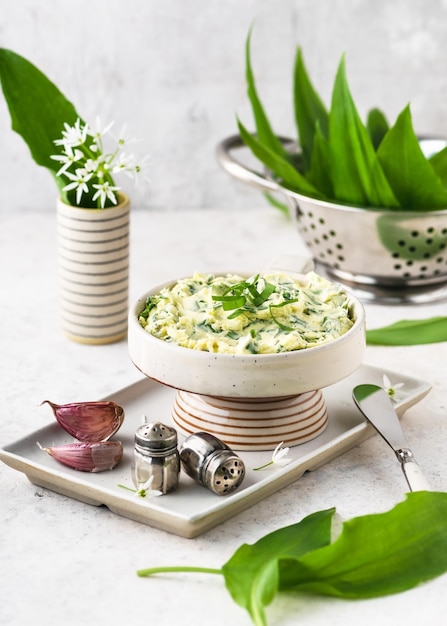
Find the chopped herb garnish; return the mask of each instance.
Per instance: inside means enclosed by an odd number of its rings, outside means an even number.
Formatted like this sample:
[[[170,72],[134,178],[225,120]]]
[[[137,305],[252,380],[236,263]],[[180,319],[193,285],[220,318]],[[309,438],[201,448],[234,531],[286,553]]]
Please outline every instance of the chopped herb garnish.
[[[276,292],[276,286],[267,282],[258,275],[247,281],[242,281],[230,287],[221,295],[212,295],[213,301],[220,302],[224,311],[233,311],[228,317],[228,319],[233,319],[253,308],[261,308],[265,304],[272,294]],[[289,292],[281,294],[285,301],[278,304],[270,304],[269,307],[271,317],[280,328],[291,332],[293,329],[282,324],[276,319],[272,311],[272,307],[278,308],[298,301],[296,298],[292,300]]]
[[[269,298],[271,294],[275,292],[276,286],[259,278],[259,274],[253,278],[246,281],[242,281],[227,288],[222,295],[213,295],[212,299],[221,303],[224,310],[232,310],[240,308],[249,303],[256,307],[260,306]]]
[[[143,319],[147,319],[151,310],[157,305],[159,299],[151,296],[149,297],[148,297],[145,304],[145,308],[143,310],[140,314],[140,315]]]

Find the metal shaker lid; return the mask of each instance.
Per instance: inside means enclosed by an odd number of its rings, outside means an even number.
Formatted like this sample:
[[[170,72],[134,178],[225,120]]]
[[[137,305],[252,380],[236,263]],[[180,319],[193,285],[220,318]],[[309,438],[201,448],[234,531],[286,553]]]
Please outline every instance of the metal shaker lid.
[[[176,430],[160,422],[153,422],[151,423],[145,423],[138,428],[135,434],[135,448],[140,448],[143,453],[157,454],[164,454],[176,448],[178,439]]]
[[[217,451],[210,456],[208,462],[202,472],[202,478],[203,484],[216,494],[221,495],[226,495],[231,493],[237,489],[242,482],[245,476],[245,466],[243,462],[235,453],[230,450],[224,451]]]
[[[192,478],[218,495],[226,495],[234,491],[241,483],[245,476],[245,467],[243,461],[223,442],[212,434],[200,432],[189,436],[183,443],[180,450],[180,457],[184,471]]]

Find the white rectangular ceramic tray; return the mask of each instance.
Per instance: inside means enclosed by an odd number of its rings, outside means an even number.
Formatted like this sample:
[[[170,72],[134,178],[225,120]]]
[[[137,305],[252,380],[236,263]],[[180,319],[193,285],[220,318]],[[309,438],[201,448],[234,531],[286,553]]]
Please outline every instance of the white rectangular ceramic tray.
[[[134,434],[145,414],[149,420],[172,424],[171,411],[176,391],[148,379],[144,379],[105,398],[119,403],[125,409],[125,422],[114,438],[122,441],[124,448],[124,459],[114,470],[98,473],[85,473],[73,470],[60,464],[37,447],[37,440],[44,446],[58,445],[72,441],[55,420],[47,426],[32,433],[12,444],[0,449],[0,458],[9,466],[24,473],[32,483],[92,505],[104,505],[117,514],[187,538],[195,537],[298,479],[307,471],[314,470],[372,435],[374,431],[365,421],[354,404],[351,394],[354,386],[363,383],[383,384],[383,373],[393,382],[403,382],[403,399],[394,405],[399,416],[428,393],[430,385],[423,381],[363,364],[356,372],[344,380],[323,390],[327,405],[329,418],[326,430],[313,440],[290,449],[291,463],[284,467],[274,466],[260,472],[252,469],[271,460],[271,452],[238,452],[246,467],[246,477],[237,491],[226,496],[218,496],[199,485],[181,471],[179,487],[175,492],[160,497],[142,498],[117,485],[123,484],[133,488],[131,477],[131,462],[134,444]]]

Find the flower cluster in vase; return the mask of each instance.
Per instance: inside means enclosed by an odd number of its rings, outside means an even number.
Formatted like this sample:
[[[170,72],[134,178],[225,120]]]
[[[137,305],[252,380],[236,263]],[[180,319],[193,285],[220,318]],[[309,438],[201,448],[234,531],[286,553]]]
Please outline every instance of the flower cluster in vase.
[[[55,160],[61,165],[60,169],[56,172],[56,176],[65,179],[66,184],[62,187],[62,191],[74,194],[70,203],[80,206],[85,202],[84,193],[88,200],[88,204],[96,204],[100,208],[117,204],[118,200],[117,192],[122,188],[116,186],[113,176],[120,173],[125,173],[136,182],[136,176],[141,171],[143,164],[136,164],[134,154],[126,154],[123,150],[124,146],[130,142],[126,139],[123,131],[115,138],[111,132],[113,122],[102,128],[98,118],[94,129],[78,118],[73,126],[65,123],[61,138],[54,140],[54,144],[60,148],[60,153],[51,155],[51,159]],[[108,136],[113,139],[114,147],[109,152],[105,149],[104,138]]]

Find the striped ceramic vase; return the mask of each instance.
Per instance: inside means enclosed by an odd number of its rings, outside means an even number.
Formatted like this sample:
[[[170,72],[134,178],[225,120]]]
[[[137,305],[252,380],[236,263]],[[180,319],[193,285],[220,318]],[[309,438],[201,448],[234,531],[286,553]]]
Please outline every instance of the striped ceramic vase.
[[[115,342],[127,336],[129,265],[130,203],[127,196],[121,195],[119,204],[115,207],[104,209],[85,209],[68,205],[59,200],[57,204],[58,226],[58,248],[62,329],[65,335],[77,342],[91,344],[102,344]]]

